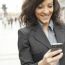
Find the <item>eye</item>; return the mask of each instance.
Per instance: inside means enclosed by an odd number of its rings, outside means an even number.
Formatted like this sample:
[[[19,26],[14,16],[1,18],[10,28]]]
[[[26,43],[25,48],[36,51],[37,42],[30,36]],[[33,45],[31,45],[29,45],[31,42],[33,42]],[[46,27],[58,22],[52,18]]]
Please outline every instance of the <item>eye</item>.
[[[44,5],[41,4],[36,8],[40,9],[44,8]]]
[[[49,6],[49,8],[52,8],[54,6]]]
[[[44,8],[41,6],[36,7],[39,9]]]
[[[48,5],[49,8],[52,8],[54,6],[52,5]]]

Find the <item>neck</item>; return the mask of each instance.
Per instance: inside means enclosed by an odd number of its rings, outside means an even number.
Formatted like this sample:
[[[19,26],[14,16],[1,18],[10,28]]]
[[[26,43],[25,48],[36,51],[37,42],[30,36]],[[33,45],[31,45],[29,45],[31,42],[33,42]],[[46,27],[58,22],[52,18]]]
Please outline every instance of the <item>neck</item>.
[[[43,25],[43,30],[48,31],[48,25],[50,24],[47,23]]]
[[[45,23],[39,22],[39,23],[42,27],[43,30],[48,31],[48,28],[49,22]]]

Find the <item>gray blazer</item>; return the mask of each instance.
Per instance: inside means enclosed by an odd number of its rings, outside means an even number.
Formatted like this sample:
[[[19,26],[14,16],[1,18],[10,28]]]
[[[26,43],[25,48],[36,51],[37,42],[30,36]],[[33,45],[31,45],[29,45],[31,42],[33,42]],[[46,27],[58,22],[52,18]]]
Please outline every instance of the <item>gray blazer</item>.
[[[51,47],[50,43],[42,30],[43,29],[39,26],[41,25],[37,25],[37,26],[30,28],[24,28],[19,30],[18,33],[18,42],[19,56],[21,63],[21,65],[37,65],[38,61],[40,61],[43,57],[44,55]],[[63,46],[63,51],[64,55],[62,59],[60,61],[60,65],[65,65],[65,26],[59,27],[56,25],[54,25],[54,30],[57,41],[58,42],[64,43]]]

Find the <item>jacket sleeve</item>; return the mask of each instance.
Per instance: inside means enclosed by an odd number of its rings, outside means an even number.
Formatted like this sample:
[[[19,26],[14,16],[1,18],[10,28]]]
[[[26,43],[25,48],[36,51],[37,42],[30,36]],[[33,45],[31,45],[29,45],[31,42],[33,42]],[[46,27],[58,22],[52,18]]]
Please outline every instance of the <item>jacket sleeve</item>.
[[[37,61],[35,64],[32,58],[32,55],[30,51],[30,47],[28,37],[29,37],[28,33],[22,32],[22,30],[19,30],[18,33],[18,43],[19,55],[20,60],[21,64],[22,65],[38,65]]]

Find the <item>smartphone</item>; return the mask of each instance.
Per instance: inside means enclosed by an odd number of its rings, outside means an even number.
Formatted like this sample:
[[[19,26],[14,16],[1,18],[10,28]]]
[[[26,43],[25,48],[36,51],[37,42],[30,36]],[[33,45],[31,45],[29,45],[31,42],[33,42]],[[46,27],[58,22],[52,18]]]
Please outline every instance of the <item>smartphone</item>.
[[[63,47],[63,43],[56,43],[58,44],[53,44],[51,47],[51,52],[57,50],[64,48]],[[60,53],[57,54],[53,56],[54,57],[60,54]]]
[[[51,51],[55,51],[56,50],[64,48],[63,47],[63,43],[53,43],[51,47]]]

